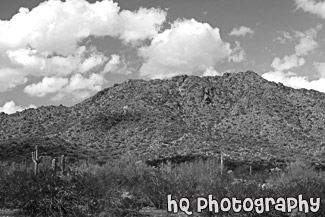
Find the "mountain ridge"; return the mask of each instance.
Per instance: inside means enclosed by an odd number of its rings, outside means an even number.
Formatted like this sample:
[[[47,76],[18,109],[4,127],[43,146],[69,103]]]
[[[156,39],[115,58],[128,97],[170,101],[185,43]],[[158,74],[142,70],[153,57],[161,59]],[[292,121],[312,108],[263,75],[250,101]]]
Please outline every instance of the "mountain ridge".
[[[162,159],[177,156],[187,156],[192,155],[203,156],[218,155],[221,151],[237,161],[251,161],[261,160],[265,161],[289,159],[300,157],[305,157],[314,162],[323,163],[325,135],[324,125],[325,121],[325,94],[316,91],[303,89],[295,89],[276,83],[267,81],[253,71],[234,73],[226,73],[221,76],[200,77],[184,75],[162,80],[157,79],[147,81],[139,79],[126,81],[103,90],[91,97],[71,107],[62,106],[43,106],[36,109],[30,109],[10,115],[0,114],[0,146],[3,151],[9,149],[13,153],[11,157],[0,156],[0,160],[14,159],[19,158],[15,150],[10,149],[12,143],[18,144],[28,139],[32,141],[34,137],[40,143],[56,138],[55,142],[64,143],[64,145],[56,144],[65,148],[71,158],[81,159],[91,155],[103,162],[112,158],[118,158],[127,154],[135,154],[144,159]],[[34,144],[30,142],[24,146],[31,148]]]

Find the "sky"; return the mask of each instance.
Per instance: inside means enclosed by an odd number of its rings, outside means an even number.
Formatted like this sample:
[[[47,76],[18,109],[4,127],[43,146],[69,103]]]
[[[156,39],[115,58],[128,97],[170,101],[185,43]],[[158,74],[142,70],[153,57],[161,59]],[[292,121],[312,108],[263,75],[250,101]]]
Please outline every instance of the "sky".
[[[227,72],[233,73],[243,71],[252,70],[269,81],[280,82],[289,87],[312,89],[325,93],[325,25],[325,0],[164,0],[67,0],[63,1],[57,0],[0,0],[0,111],[10,114],[28,108],[34,108],[44,105],[62,105],[70,106],[82,101],[103,89],[130,79],[167,79],[177,75],[220,76]]]

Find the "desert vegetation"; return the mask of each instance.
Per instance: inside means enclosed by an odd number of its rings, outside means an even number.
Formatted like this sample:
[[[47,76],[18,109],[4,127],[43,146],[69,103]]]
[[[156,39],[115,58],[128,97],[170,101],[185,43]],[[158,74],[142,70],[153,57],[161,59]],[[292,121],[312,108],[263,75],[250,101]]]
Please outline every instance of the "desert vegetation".
[[[103,165],[94,164],[85,161],[68,165],[65,173],[55,173],[51,167],[39,164],[39,172],[35,175],[33,164],[29,165],[9,164],[3,163],[0,167],[0,207],[5,208],[17,208],[25,211],[27,215],[34,216],[97,216],[101,217],[116,216],[146,216],[143,211],[150,209],[167,210],[167,195],[172,194],[173,198],[177,200],[183,197],[187,198],[193,203],[191,207],[195,207],[196,199],[211,194],[218,200],[227,197],[246,198],[275,197],[296,197],[301,193],[306,199],[315,197],[325,198],[325,172],[317,171],[304,161],[299,160],[288,165],[284,170],[260,171],[256,172],[245,166],[239,167],[231,171],[225,166],[220,166],[220,158],[212,158],[177,164],[166,163],[155,167],[149,166],[132,155],[111,161]],[[237,213],[230,212],[220,213],[216,216],[261,216],[253,211],[248,213]],[[320,210],[316,213],[300,214],[296,216],[325,216],[325,205],[322,200]],[[295,216],[291,214],[283,213],[271,209],[262,216]],[[213,213],[204,212],[199,214],[194,212],[193,216],[214,216]]]
[[[252,71],[242,73],[226,73],[222,76],[209,77],[179,76],[166,80],[130,80],[103,90],[91,97],[71,107],[59,106],[42,106],[36,109],[29,109],[9,115],[0,112],[0,206],[4,208],[17,208],[25,211],[32,216],[145,216],[143,210],[151,209],[166,210],[168,193],[178,200],[185,196],[193,203],[191,207],[196,203],[196,198],[212,194],[216,200],[226,197],[249,198],[272,197],[295,197],[301,193],[305,198],[312,197],[325,198],[325,173],[321,171],[325,169],[325,132],[324,123],[325,95],[315,91],[303,89],[297,90],[265,80]],[[218,216],[259,216],[258,212],[238,213],[218,213]],[[297,214],[301,216],[325,216],[323,200],[320,209],[317,213]],[[295,215],[271,210],[262,216],[291,216]],[[220,152],[226,154],[221,166]],[[200,216],[213,216],[213,213],[203,212]],[[34,145],[39,145],[37,154]]]

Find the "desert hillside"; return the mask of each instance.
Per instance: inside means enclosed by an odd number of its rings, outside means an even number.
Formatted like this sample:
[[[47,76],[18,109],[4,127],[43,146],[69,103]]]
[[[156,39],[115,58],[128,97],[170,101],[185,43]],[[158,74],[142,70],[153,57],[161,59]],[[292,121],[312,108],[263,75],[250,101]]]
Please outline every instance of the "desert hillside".
[[[272,162],[283,162],[290,159],[300,157],[306,157],[314,162],[322,163],[325,144],[325,94],[304,89],[297,90],[265,80],[253,71],[234,73],[227,73],[222,76],[208,77],[186,76],[179,76],[166,80],[129,80],[121,84],[102,90],[92,97],[71,107],[59,106],[40,107],[36,109],[30,109],[10,115],[0,113],[0,160],[18,160],[30,155],[30,150],[38,143],[42,152],[48,155],[56,155],[64,153],[74,160],[93,157],[99,162],[129,154],[134,154],[144,159],[162,159],[174,157],[203,156],[215,155],[222,152],[235,162],[247,161]]]

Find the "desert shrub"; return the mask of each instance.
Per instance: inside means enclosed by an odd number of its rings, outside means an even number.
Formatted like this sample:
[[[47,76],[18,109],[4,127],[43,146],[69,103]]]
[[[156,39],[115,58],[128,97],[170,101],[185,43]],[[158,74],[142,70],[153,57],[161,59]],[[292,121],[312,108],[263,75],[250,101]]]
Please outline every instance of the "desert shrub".
[[[67,177],[64,179],[54,175],[49,171],[44,171],[36,176],[34,174],[20,170],[16,170],[2,178],[1,188],[2,202],[4,206],[24,209],[33,216],[82,216],[81,207],[86,207],[86,201],[79,194],[76,185],[78,183],[75,178]]]
[[[301,194],[305,200],[309,200],[311,198],[321,198],[320,210],[314,214],[310,214],[310,216],[325,216],[325,173],[316,171],[312,168],[310,164],[302,160],[298,160],[295,162],[290,164],[287,169],[287,173],[282,173],[281,176],[275,177],[271,177],[270,180],[274,187],[273,188],[277,195],[283,197],[296,197]]]
[[[225,197],[234,197],[238,199],[268,197],[296,197],[301,193],[305,199],[312,197],[325,198],[325,172],[317,172],[305,162],[300,161],[292,164],[284,172],[272,174],[255,173],[250,177],[246,169],[232,174],[225,173],[221,176],[219,160],[215,159],[202,160],[174,165],[166,164],[156,168],[150,167],[136,158],[126,157],[100,165],[83,163],[71,169],[70,173],[63,177],[55,176],[48,170],[43,170],[37,177],[31,171],[10,165],[0,165],[0,206],[10,208],[23,208],[34,216],[135,216],[138,211],[145,207],[154,207],[160,209],[167,209],[167,195],[171,194],[174,199],[178,200],[183,197],[187,197],[192,202],[191,207],[195,207],[197,197],[206,197],[211,193],[217,201]],[[249,216],[254,217],[261,215],[254,212],[237,214],[229,212],[217,214],[220,216]],[[286,216],[287,215],[273,210],[270,212],[262,214],[268,217]],[[325,205],[322,200],[321,210],[313,216],[325,216]],[[266,189],[261,189],[261,184],[266,182],[270,186]],[[213,216],[213,213],[205,212],[201,216]]]
[[[91,201],[93,201],[93,207],[99,213],[114,213],[114,216],[124,216],[125,211],[138,210],[145,206],[152,206],[152,202],[146,193],[150,191],[151,181],[147,182],[154,174],[154,169],[147,166],[143,163],[134,158],[126,157],[125,158],[107,163],[101,166],[90,164],[83,164],[74,169],[77,171],[86,174],[87,178],[83,179],[84,183],[78,185],[81,193]],[[143,188],[146,184],[148,184],[147,188]],[[92,186],[90,190],[88,186]],[[146,189],[146,191],[142,190]]]

